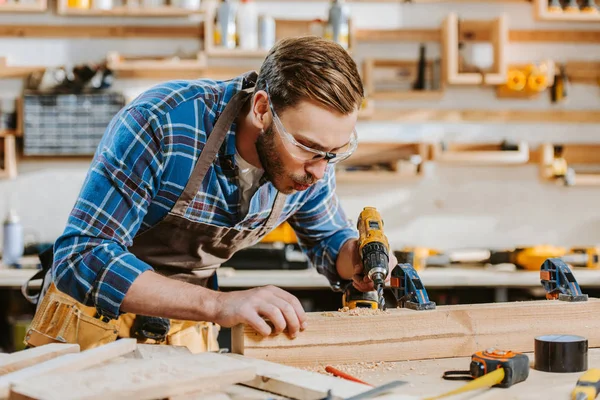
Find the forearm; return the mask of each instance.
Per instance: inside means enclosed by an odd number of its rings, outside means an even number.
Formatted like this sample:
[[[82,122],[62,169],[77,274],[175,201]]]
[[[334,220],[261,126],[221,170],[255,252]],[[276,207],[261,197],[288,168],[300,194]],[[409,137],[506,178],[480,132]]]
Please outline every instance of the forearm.
[[[357,249],[357,239],[348,239],[340,249],[336,262],[336,269],[338,273],[342,279],[350,280],[353,276],[356,262],[360,260],[357,259],[358,254]]]
[[[165,277],[151,271],[146,271],[137,277],[125,295],[121,307],[121,311],[137,314],[183,320],[214,322],[219,293],[203,287]]]

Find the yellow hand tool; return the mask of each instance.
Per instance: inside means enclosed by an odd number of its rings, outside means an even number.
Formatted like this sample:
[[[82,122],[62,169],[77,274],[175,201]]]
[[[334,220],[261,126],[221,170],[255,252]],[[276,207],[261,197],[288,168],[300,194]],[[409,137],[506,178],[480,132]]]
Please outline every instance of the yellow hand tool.
[[[525,354],[493,349],[478,352],[472,355],[472,359],[469,371],[448,371],[444,373],[444,379],[452,380],[461,379],[472,379],[474,380],[461,387],[441,395],[425,399],[426,400],[435,400],[469,391],[491,387],[496,387],[507,388],[528,378],[529,372],[529,359]]]
[[[359,216],[357,226],[359,233],[359,253],[362,261],[364,274],[370,278],[373,282],[376,290],[375,292],[361,292],[351,284],[348,285],[342,299],[344,306],[351,308],[360,307],[385,309],[385,301],[383,292],[385,283],[389,270],[389,244],[383,230],[383,221],[378,211],[373,207],[365,207]]]
[[[594,400],[597,396],[600,391],[600,369],[591,369],[584,373],[581,377],[577,382],[576,386],[572,392],[571,400]]]

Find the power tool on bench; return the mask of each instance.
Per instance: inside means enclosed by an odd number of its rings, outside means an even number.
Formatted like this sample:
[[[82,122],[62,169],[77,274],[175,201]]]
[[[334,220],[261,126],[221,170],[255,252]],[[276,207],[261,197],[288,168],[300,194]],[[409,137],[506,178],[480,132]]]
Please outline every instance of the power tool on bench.
[[[507,388],[512,386],[527,379],[529,375],[529,359],[525,354],[491,348],[484,351],[478,352],[472,355],[469,371],[447,371],[443,374],[443,378],[449,380],[471,380],[473,381],[457,389],[441,395],[426,399],[431,400],[466,392],[472,390],[493,387]]]
[[[588,294],[583,294],[572,272],[567,264],[562,259],[556,258],[548,258],[542,265],[540,271],[540,276],[541,282],[546,292],[547,299],[553,300],[557,299],[562,301],[579,302],[588,300]]]
[[[357,222],[357,226],[359,233],[358,243],[360,256],[362,261],[364,274],[370,278],[373,282],[375,287],[375,291],[369,292],[362,292],[357,289],[350,283],[345,290],[342,301],[345,306],[352,309],[356,307],[378,309],[385,309],[385,301],[383,292],[385,283],[389,270],[389,244],[383,230],[383,221],[378,211],[373,207],[365,207],[360,214]]]
[[[492,251],[489,260],[490,264],[495,264],[510,263],[515,265],[518,269],[537,270],[544,261],[550,258],[558,258],[574,266],[580,266],[595,269],[600,268],[600,249],[597,247],[580,247],[568,249],[564,247],[559,247],[547,245],[538,245],[540,246],[523,247],[512,250],[496,251]]]

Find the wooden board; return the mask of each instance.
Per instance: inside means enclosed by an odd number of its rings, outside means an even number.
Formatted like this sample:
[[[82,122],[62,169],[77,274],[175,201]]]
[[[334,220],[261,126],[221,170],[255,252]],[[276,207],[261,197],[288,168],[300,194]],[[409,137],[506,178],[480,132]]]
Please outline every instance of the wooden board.
[[[50,400],[87,399],[158,399],[203,390],[211,392],[222,386],[228,386],[235,383],[251,380],[255,377],[256,368],[249,364],[239,360],[234,360],[218,353],[201,353],[201,354],[150,360],[131,360],[68,374],[51,374],[33,381],[19,383],[11,389],[10,399],[46,399]]]
[[[69,344],[53,343],[40,347],[27,349],[10,354],[8,357],[0,359],[0,376],[52,359],[65,354],[73,353],[77,353],[81,350],[78,344]]]
[[[362,393],[371,389],[371,387],[366,385],[314,372],[299,369],[267,361],[253,359],[239,355],[233,354],[228,354],[227,356],[237,360],[242,360],[251,364],[256,367],[256,378],[251,381],[243,382],[243,385],[299,400],[314,400],[326,397],[328,390],[332,390],[332,396],[337,399],[342,399]],[[407,400],[413,398],[398,395],[397,400]]]
[[[587,123],[596,124],[600,123],[600,110],[544,110],[506,110],[466,109],[462,110],[452,109],[420,109],[376,108],[372,115],[361,119],[365,120],[408,123],[413,122],[428,122],[432,121],[449,123],[482,122],[491,123],[532,122],[548,124],[559,123],[572,123],[576,124]]]
[[[308,328],[292,341],[284,334],[264,338],[250,327],[237,325],[232,331],[232,349],[234,353],[290,365],[317,365],[327,363],[347,363],[377,361],[395,361],[468,356],[479,350],[492,347],[524,352],[533,350],[535,336],[546,334],[577,334],[588,338],[590,347],[600,347],[600,319],[594,318],[600,311],[600,299],[593,298],[586,302],[574,303],[546,300],[525,302],[440,306],[436,310],[418,311],[406,309],[392,309],[377,315],[352,315],[342,312],[308,313]]]
[[[197,39],[201,38],[203,34],[203,30],[200,25],[196,26],[160,26],[147,25],[149,26],[95,25],[87,24],[85,25],[0,25],[0,37],[39,37],[48,38],[65,37],[69,38],[73,37],[86,38],[115,38],[132,37],[155,38],[190,38]]]
[[[136,339],[121,339],[111,343],[78,353],[74,354],[69,354],[50,360],[41,363],[0,377],[0,399],[7,397],[9,393],[9,387],[11,385],[23,382],[29,382],[41,376],[55,372],[68,372],[77,371],[94,366],[115,358],[134,351],[136,348]]]

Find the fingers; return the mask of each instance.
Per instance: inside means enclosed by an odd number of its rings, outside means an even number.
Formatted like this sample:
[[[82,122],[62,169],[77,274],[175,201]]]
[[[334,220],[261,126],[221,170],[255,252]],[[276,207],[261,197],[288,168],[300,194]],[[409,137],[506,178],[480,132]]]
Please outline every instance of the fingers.
[[[257,311],[261,315],[267,319],[273,324],[274,328],[273,333],[278,334],[282,332],[286,327],[286,321],[283,315],[281,310],[273,304],[269,302],[262,302],[259,306]]]
[[[374,290],[374,285],[372,281],[367,277],[362,275],[354,275],[353,280],[353,286],[358,290],[364,292],[366,292]]]
[[[291,304],[280,298],[276,297],[273,300],[273,304],[277,307],[282,314],[285,319],[285,324],[288,333],[291,338],[295,338],[297,334],[300,329],[301,324],[299,319],[294,308]]]
[[[265,320],[256,312],[250,312],[245,317],[246,323],[249,325],[259,333],[264,336],[268,336],[271,334],[272,330]]]
[[[302,330],[306,329],[307,325],[307,317],[305,312],[300,302],[297,297],[286,291],[274,286],[268,286],[265,288],[274,294],[274,295],[283,300],[291,306],[294,312],[299,323],[299,329]]]

